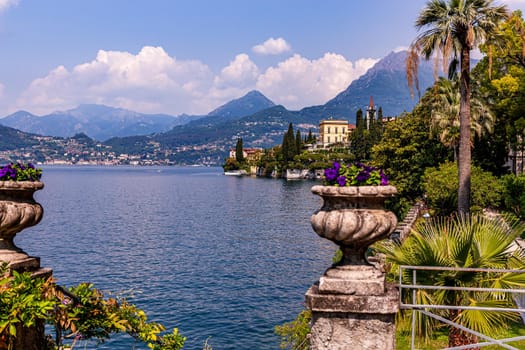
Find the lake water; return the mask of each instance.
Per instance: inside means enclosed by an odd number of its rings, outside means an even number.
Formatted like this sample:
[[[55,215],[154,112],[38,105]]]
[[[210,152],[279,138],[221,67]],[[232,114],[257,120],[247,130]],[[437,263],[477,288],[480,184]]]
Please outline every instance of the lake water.
[[[331,263],[335,245],[318,237],[310,227],[310,215],[321,206],[321,199],[309,191],[314,182],[223,176],[221,168],[133,167],[44,167],[44,189],[36,193],[34,198],[44,206],[44,217],[40,224],[19,233],[15,243],[31,255],[40,256],[42,266],[52,268],[59,284],[68,286],[89,281],[102,290],[131,293],[129,299],[147,312],[149,319],[162,322],[170,332],[176,326],[187,339],[185,349],[200,349],[207,338],[214,350],[231,349],[278,349],[279,338],[274,334],[274,326],[293,319],[303,307],[304,294]],[[118,336],[98,348],[105,349],[132,349],[135,344],[129,337]],[[135,349],[147,349],[142,344]],[[85,348],[95,348],[91,343]]]

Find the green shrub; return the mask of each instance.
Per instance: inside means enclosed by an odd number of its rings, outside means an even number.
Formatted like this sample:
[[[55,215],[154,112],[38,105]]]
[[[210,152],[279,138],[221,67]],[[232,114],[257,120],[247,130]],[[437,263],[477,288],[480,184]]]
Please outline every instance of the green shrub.
[[[449,215],[457,209],[458,171],[456,163],[451,162],[447,162],[440,165],[439,168],[430,168],[426,169],[423,177],[423,186],[427,199],[428,203],[437,215]],[[478,167],[472,165],[471,174],[471,211],[475,212],[487,208],[500,206],[503,192],[503,187],[500,181],[490,173],[485,171]]]
[[[523,175],[517,176],[513,174],[503,176],[502,183],[504,188],[503,197],[503,208],[509,211],[517,216],[521,219],[525,219],[525,176]]]
[[[311,310],[303,310],[297,317],[295,320],[285,323],[280,326],[275,326],[275,333],[281,337],[280,349],[303,350],[309,349],[308,335],[310,331]]]
[[[240,165],[238,161],[236,159],[232,158],[227,158],[225,163],[223,166],[224,171],[229,171],[236,170],[240,169]]]
[[[7,277],[6,270],[6,263],[0,266],[0,348],[5,348],[4,346],[11,349],[17,336],[17,327],[31,327],[43,321],[47,318],[48,313],[54,309],[54,303],[46,298],[43,291],[49,289],[49,282],[36,278],[32,278],[30,273],[20,273],[13,271],[13,277]]]
[[[186,339],[175,328],[172,333],[160,334],[165,329],[162,324],[148,320],[145,312],[121,297],[109,298],[90,284],[84,283],[68,288],[61,287],[55,284],[52,279],[33,278],[29,272],[18,273],[12,270],[12,278],[7,274],[6,264],[0,266],[0,348],[11,348],[16,340],[18,327],[31,327],[40,322],[46,322],[52,326],[53,334],[49,334],[47,347],[51,349],[73,348],[78,341],[94,340],[101,344],[112,335],[119,333],[126,333],[139,342],[146,343],[151,350],[181,350]]]

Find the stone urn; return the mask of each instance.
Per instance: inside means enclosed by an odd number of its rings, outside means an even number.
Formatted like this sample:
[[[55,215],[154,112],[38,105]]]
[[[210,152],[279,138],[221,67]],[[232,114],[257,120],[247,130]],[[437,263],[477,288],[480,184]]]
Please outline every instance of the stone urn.
[[[310,287],[305,296],[306,306],[312,313],[310,338],[310,349],[315,350],[346,349],[372,349],[395,350],[395,315],[399,309],[399,293],[394,287],[386,283],[385,272],[381,265],[368,263],[366,253],[370,244],[385,238],[392,233],[397,224],[397,218],[393,213],[384,209],[385,200],[392,197],[398,192],[394,186],[385,186],[355,186],[347,187],[325,186],[312,186],[312,193],[323,197],[323,205],[311,218],[312,227],[317,234],[336,243],[344,253],[341,262],[327,269],[316,284]]]
[[[324,202],[321,208],[311,216],[311,221],[313,229],[319,236],[331,240],[339,246],[343,253],[343,259],[340,265],[369,265],[366,255],[369,245],[390,235],[397,225],[397,219],[394,213],[384,209],[385,200],[394,196],[397,192],[396,187],[390,185],[384,186],[358,186],[342,187],[317,185],[312,187],[311,191],[315,194],[321,196]]]
[[[0,262],[6,262],[11,265],[30,259],[28,255],[14,244],[14,238],[18,232],[28,227],[38,224],[42,218],[43,214],[43,209],[41,205],[34,200],[33,195],[35,191],[42,189],[45,185],[41,182],[21,181],[0,181]]]

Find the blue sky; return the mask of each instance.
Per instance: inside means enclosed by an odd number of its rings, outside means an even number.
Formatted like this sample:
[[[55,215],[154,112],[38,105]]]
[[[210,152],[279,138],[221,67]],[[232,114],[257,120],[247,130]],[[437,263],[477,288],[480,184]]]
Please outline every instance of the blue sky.
[[[408,46],[416,34],[413,23],[427,0],[118,0],[0,0],[0,117],[22,109],[38,115],[73,108],[82,103],[99,103],[146,113],[203,114],[255,88],[275,102],[293,110],[324,103],[343,90],[376,62],[390,52]],[[509,8],[525,10],[525,0],[499,0],[498,4],[507,3]]]

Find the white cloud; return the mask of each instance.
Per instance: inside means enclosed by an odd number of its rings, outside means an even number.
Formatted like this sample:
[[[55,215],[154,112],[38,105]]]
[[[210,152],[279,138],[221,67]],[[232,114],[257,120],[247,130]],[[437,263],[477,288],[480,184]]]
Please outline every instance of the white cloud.
[[[296,54],[274,67],[267,69],[257,82],[257,88],[276,103],[282,104],[291,109],[299,109],[306,106],[323,104],[343,90],[354,80],[366,72],[378,60],[369,58],[359,60],[355,62],[347,61],[343,56],[333,53],[326,53],[323,57],[316,60],[309,60]]]
[[[254,85],[260,73],[258,68],[255,63],[251,60],[247,54],[238,54],[235,58],[229,65],[222,69],[220,75],[215,78],[214,82],[217,87],[228,87],[235,86],[233,87],[243,88]]]
[[[44,77],[34,80],[17,101],[17,108],[24,108],[38,114],[48,113],[52,111],[74,107],[81,103],[98,103],[127,108],[143,112],[200,113],[199,100],[205,98],[212,82],[213,76],[208,66],[198,61],[180,61],[171,57],[160,47],[146,46],[136,55],[126,52],[100,50],[93,61],[75,66],[71,71],[60,65]]]
[[[1,12],[12,6],[16,6],[19,2],[19,0],[0,0],[0,12]]]
[[[34,80],[9,109],[12,112],[22,109],[41,115],[55,111],[73,108],[83,103],[94,103],[129,109],[144,113],[193,114],[204,114],[233,99],[240,97],[250,90],[257,89],[275,102],[291,109],[298,109],[308,106],[325,103],[347,87],[350,83],[368,70],[378,60],[369,58],[352,62],[335,53],[327,53],[319,59],[309,60],[297,54],[262,72],[246,53],[239,54],[215,76],[206,64],[196,60],[179,60],[167,54],[162,47],[144,46],[138,54],[126,52],[100,50],[92,61],[79,64],[70,69],[60,65],[43,77]]]
[[[291,47],[283,38],[279,38],[275,39],[272,37],[267,40],[263,43],[255,46],[252,49],[255,53],[263,55],[276,55],[291,51]]]

